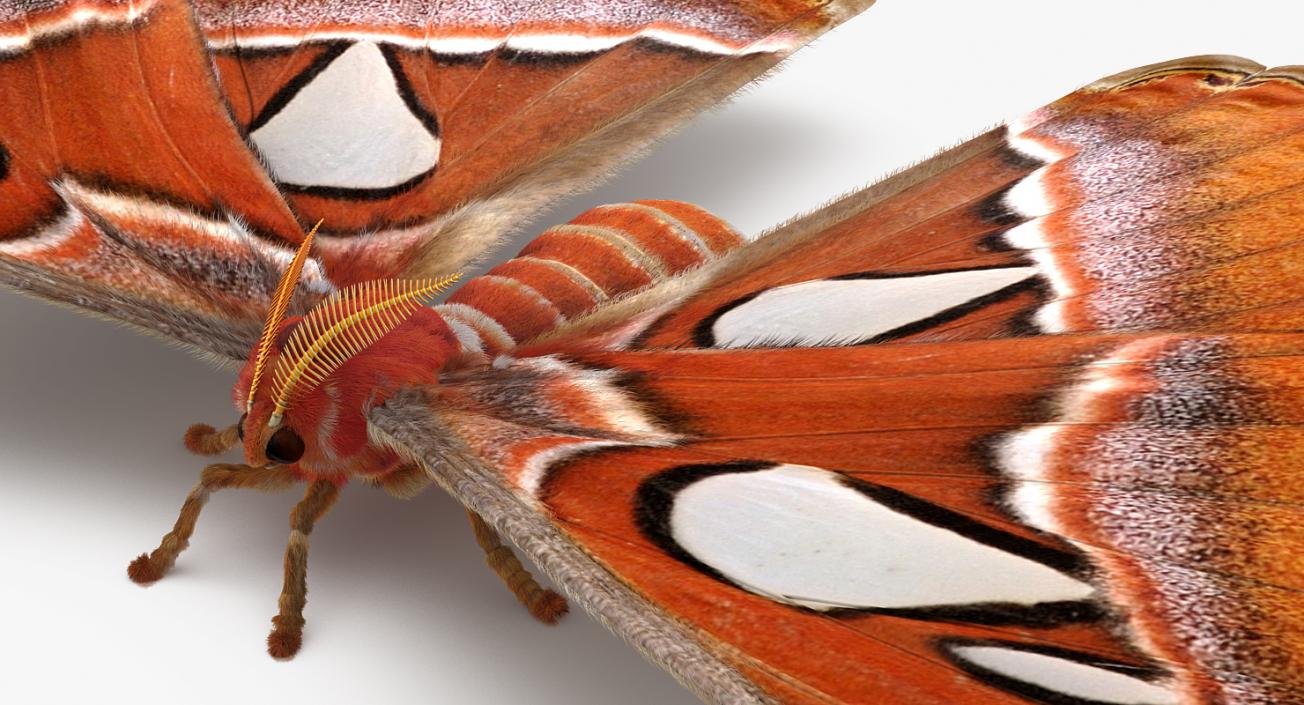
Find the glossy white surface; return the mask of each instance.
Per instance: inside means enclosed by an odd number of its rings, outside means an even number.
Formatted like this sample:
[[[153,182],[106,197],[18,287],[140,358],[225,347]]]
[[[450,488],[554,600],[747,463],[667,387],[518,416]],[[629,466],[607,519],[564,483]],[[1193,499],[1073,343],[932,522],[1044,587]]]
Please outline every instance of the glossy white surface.
[[[1124,705],[1175,705],[1180,702],[1177,693],[1161,684],[1149,682],[1123,673],[1059,657],[1019,650],[990,646],[964,646],[954,648],[953,652],[962,659],[991,672],[1037,687],[1094,702]]]

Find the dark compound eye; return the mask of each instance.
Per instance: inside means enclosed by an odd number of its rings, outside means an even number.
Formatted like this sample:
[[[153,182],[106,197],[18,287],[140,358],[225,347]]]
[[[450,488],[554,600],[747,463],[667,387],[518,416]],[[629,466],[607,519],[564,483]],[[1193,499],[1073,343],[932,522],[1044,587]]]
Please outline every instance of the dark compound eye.
[[[240,418],[237,424],[237,434],[239,439],[243,442],[245,437],[244,428],[245,423],[247,418],[247,412],[240,417]]]
[[[286,464],[297,462],[303,455],[305,448],[303,441],[294,430],[287,426],[279,429],[269,439],[265,452],[266,457],[275,463]]]

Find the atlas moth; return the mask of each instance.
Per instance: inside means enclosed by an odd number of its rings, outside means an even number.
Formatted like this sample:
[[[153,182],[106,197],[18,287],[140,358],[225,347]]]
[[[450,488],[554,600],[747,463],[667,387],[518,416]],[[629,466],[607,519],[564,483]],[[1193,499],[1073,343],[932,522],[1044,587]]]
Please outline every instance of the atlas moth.
[[[500,538],[504,533],[576,601],[711,703],[1284,704],[1304,702],[1299,433],[1303,74],[1230,57],[1194,57],[1113,75],[748,243],[719,218],[684,202],[644,201],[599,207],[545,231],[514,257],[435,300],[468,264],[547,202],[590,184],[676,126],[869,3],[856,1],[519,3],[198,2],[89,0],[0,4],[0,279],[13,288],[134,325],[243,367],[234,387],[234,426],[191,426],[185,444],[204,455],[242,447],[245,462],[209,465],[162,543],[128,570],[138,583],[161,579],[187,546],[206,497],[224,487],[308,487],[293,515],[283,590],[267,649],[288,658],[303,644],[308,534],[348,481],[362,480],[404,497],[435,483],[465,504],[490,564],[535,617],[552,622],[567,609],[564,597],[539,585]]]

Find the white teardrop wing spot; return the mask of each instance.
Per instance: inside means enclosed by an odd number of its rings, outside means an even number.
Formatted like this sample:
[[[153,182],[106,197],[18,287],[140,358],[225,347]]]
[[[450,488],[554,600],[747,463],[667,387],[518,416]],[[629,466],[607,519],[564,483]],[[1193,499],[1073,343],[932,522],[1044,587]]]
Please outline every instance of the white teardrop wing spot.
[[[293,186],[347,189],[383,189],[397,186],[432,170],[437,163],[441,142],[412,111],[399,93],[398,83],[381,49],[373,42],[359,42],[346,49],[307,84],[283,108],[249,135],[279,182]]]
[[[820,610],[838,608],[918,608],[998,602],[1030,605],[1047,602],[1084,600],[1093,594],[1089,585],[1035,561],[977,541],[894,510],[849,487],[838,474],[809,466],[784,465],[765,470],[714,475],[690,484],[675,495],[670,515],[670,535],[683,550],[744,588],[778,601]]]
[[[1125,705],[1175,705],[1180,702],[1178,695],[1168,688],[1120,672],[1050,655],[1025,650],[983,645],[960,645],[947,648],[959,660],[979,669],[1038,688],[1089,702]]]
[[[714,321],[712,332],[716,347],[739,347],[765,345],[809,346],[855,344],[949,312],[960,313],[964,305],[1033,277],[1038,273],[1035,267],[1016,266],[904,276],[815,280],[771,289],[727,311]]]

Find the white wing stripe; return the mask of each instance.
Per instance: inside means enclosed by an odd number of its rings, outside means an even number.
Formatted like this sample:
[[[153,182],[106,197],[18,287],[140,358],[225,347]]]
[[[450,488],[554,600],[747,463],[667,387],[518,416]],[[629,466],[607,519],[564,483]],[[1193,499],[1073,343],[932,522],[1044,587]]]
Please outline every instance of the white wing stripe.
[[[845,345],[863,342],[952,311],[958,313],[960,307],[1036,276],[1038,271],[1036,267],[1014,266],[901,276],[814,280],[770,289],[724,312],[711,326],[716,347]]]
[[[947,649],[962,662],[975,666],[982,670],[1038,688],[1093,703],[1106,703],[1122,705],[1176,705],[1179,701],[1177,694],[1168,688],[1119,672],[1055,656],[1017,649],[983,645],[960,645]]]

